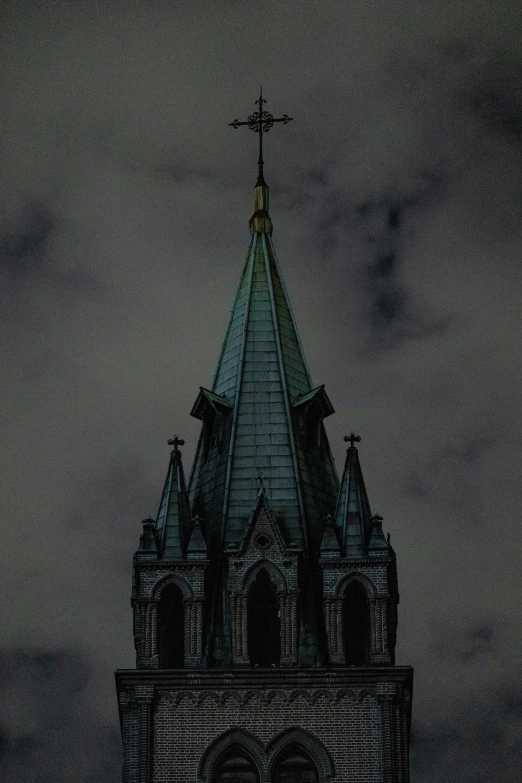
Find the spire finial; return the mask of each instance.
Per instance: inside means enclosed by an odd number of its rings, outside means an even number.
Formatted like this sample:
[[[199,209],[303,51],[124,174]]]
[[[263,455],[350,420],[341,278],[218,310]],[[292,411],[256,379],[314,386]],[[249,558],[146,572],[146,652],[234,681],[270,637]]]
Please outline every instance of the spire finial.
[[[168,445],[170,445],[174,446],[173,452],[175,453],[179,453],[179,451],[178,446],[182,446],[185,445],[185,442],[182,438],[181,440],[176,434],[173,439],[169,439],[168,441]]]
[[[349,436],[344,436],[344,441],[346,442],[350,442],[350,448],[354,448],[355,442],[360,442],[361,440],[361,436],[355,435],[352,430]]]
[[[247,121],[240,121],[236,119],[228,125],[236,129],[240,126],[246,125],[255,132],[259,134],[258,177],[256,187],[266,185],[263,169],[264,164],[263,157],[263,134],[268,132],[272,128],[274,123],[279,122],[286,124],[293,119],[286,114],[279,118],[275,118],[272,114],[262,108],[266,101],[262,95],[262,87],[261,85],[259,99],[254,102],[259,107],[259,111],[255,112],[248,117]]]

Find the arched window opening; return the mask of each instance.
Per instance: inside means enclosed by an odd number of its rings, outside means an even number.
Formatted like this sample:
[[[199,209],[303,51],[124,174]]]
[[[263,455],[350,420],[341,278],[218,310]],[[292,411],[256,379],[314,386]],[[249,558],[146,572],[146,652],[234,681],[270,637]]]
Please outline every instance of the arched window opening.
[[[344,597],[343,616],[345,660],[348,665],[363,665],[369,662],[370,644],[370,619],[366,591],[363,585],[355,579],[347,586]]]
[[[215,768],[215,772],[213,776],[213,783],[259,783],[259,777],[258,770],[248,754],[237,746],[228,751],[219,761]]]
[[[184,605],[182,593],[176,585],[171,583],[162,590],[158,608],[158,638],[159,664],[160,668],[182,668],[184,664]]]
[[[292,746],[281,755],[276,764],[274,770],[272,783],[317,783],[318,779],[318,773],[316,765],[310,756],[298,746]]]
[[[280,623],[276,590],[265,569],[261,569],[251,587],[248,596],[248,646],[251,665],[264,667],[278,665],[281,657]]]

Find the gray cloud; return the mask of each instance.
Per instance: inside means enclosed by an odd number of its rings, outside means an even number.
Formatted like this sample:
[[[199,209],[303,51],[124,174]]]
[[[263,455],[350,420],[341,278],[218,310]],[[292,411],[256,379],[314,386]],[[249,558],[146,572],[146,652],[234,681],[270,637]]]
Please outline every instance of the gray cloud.
[[[28,648],[4,650],[0,656],[0,695],[4,706],[0,732],[0,772],[4,781],[68,781],[75,778],[80,780],[117,779],[119,768],[118,738],[115,727],[100,721],[94,705],[89,705],[88,694],[91,672],[90,667],[84,655],[71,649]]]

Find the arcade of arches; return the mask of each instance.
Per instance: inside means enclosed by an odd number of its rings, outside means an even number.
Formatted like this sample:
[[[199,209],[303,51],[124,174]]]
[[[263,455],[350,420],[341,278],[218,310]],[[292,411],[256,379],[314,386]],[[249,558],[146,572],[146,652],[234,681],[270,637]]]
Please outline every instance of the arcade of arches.
[[[291,745],[278,758],[273,768],[271,779],[273,783],[318,783],[319,778],[316,765],[310,755],[297,745]],[[222,756],[215,768],[212,783],[259,783],[259,772],[255,763],[248,753],[240,747],[234,746]]]

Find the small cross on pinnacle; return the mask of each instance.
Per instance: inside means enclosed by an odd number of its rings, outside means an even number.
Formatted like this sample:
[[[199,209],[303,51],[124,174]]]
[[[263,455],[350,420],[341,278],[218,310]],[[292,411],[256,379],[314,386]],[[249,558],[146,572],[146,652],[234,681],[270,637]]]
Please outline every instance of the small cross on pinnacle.
[[[274,118],[274,116],[262,108],[266,101],[262,96],[262,88],[260,88],[260,98],[254,103],[259,106],[259,110],[250,115],[246,121],[240,121],[236,119],[228,125],[236,129],[240,126],[246,125],[255,132],[259,134],[258,178],[256,185],[265,185],[263,170],[264,163],[263,158],[263,134],[268,132],[272,128],[274,123],[279,122],[286,124],[294,119],[286,114],[279,118]]]
[[[182,446],[186,443],[185,442],[184,440],[179,438],[176,434],[173,439],[169,439],[168,441],[168,445],[170,445],[174,446],[174,452],[178,452],[179,451],[178,446]]]
[[[350,448],[354,448],[355,442],[360,442],[361,440],[361,436],[356,435],[352,432],[351,431],[350,436],[345,436],[344,439],[345,442],[350,442]]]
[[[260,470],[258,470],[256,475],[256,479],[259,483],[259,488],[261,489],[263,486],[263,481],[265,477],[265,474]]]

